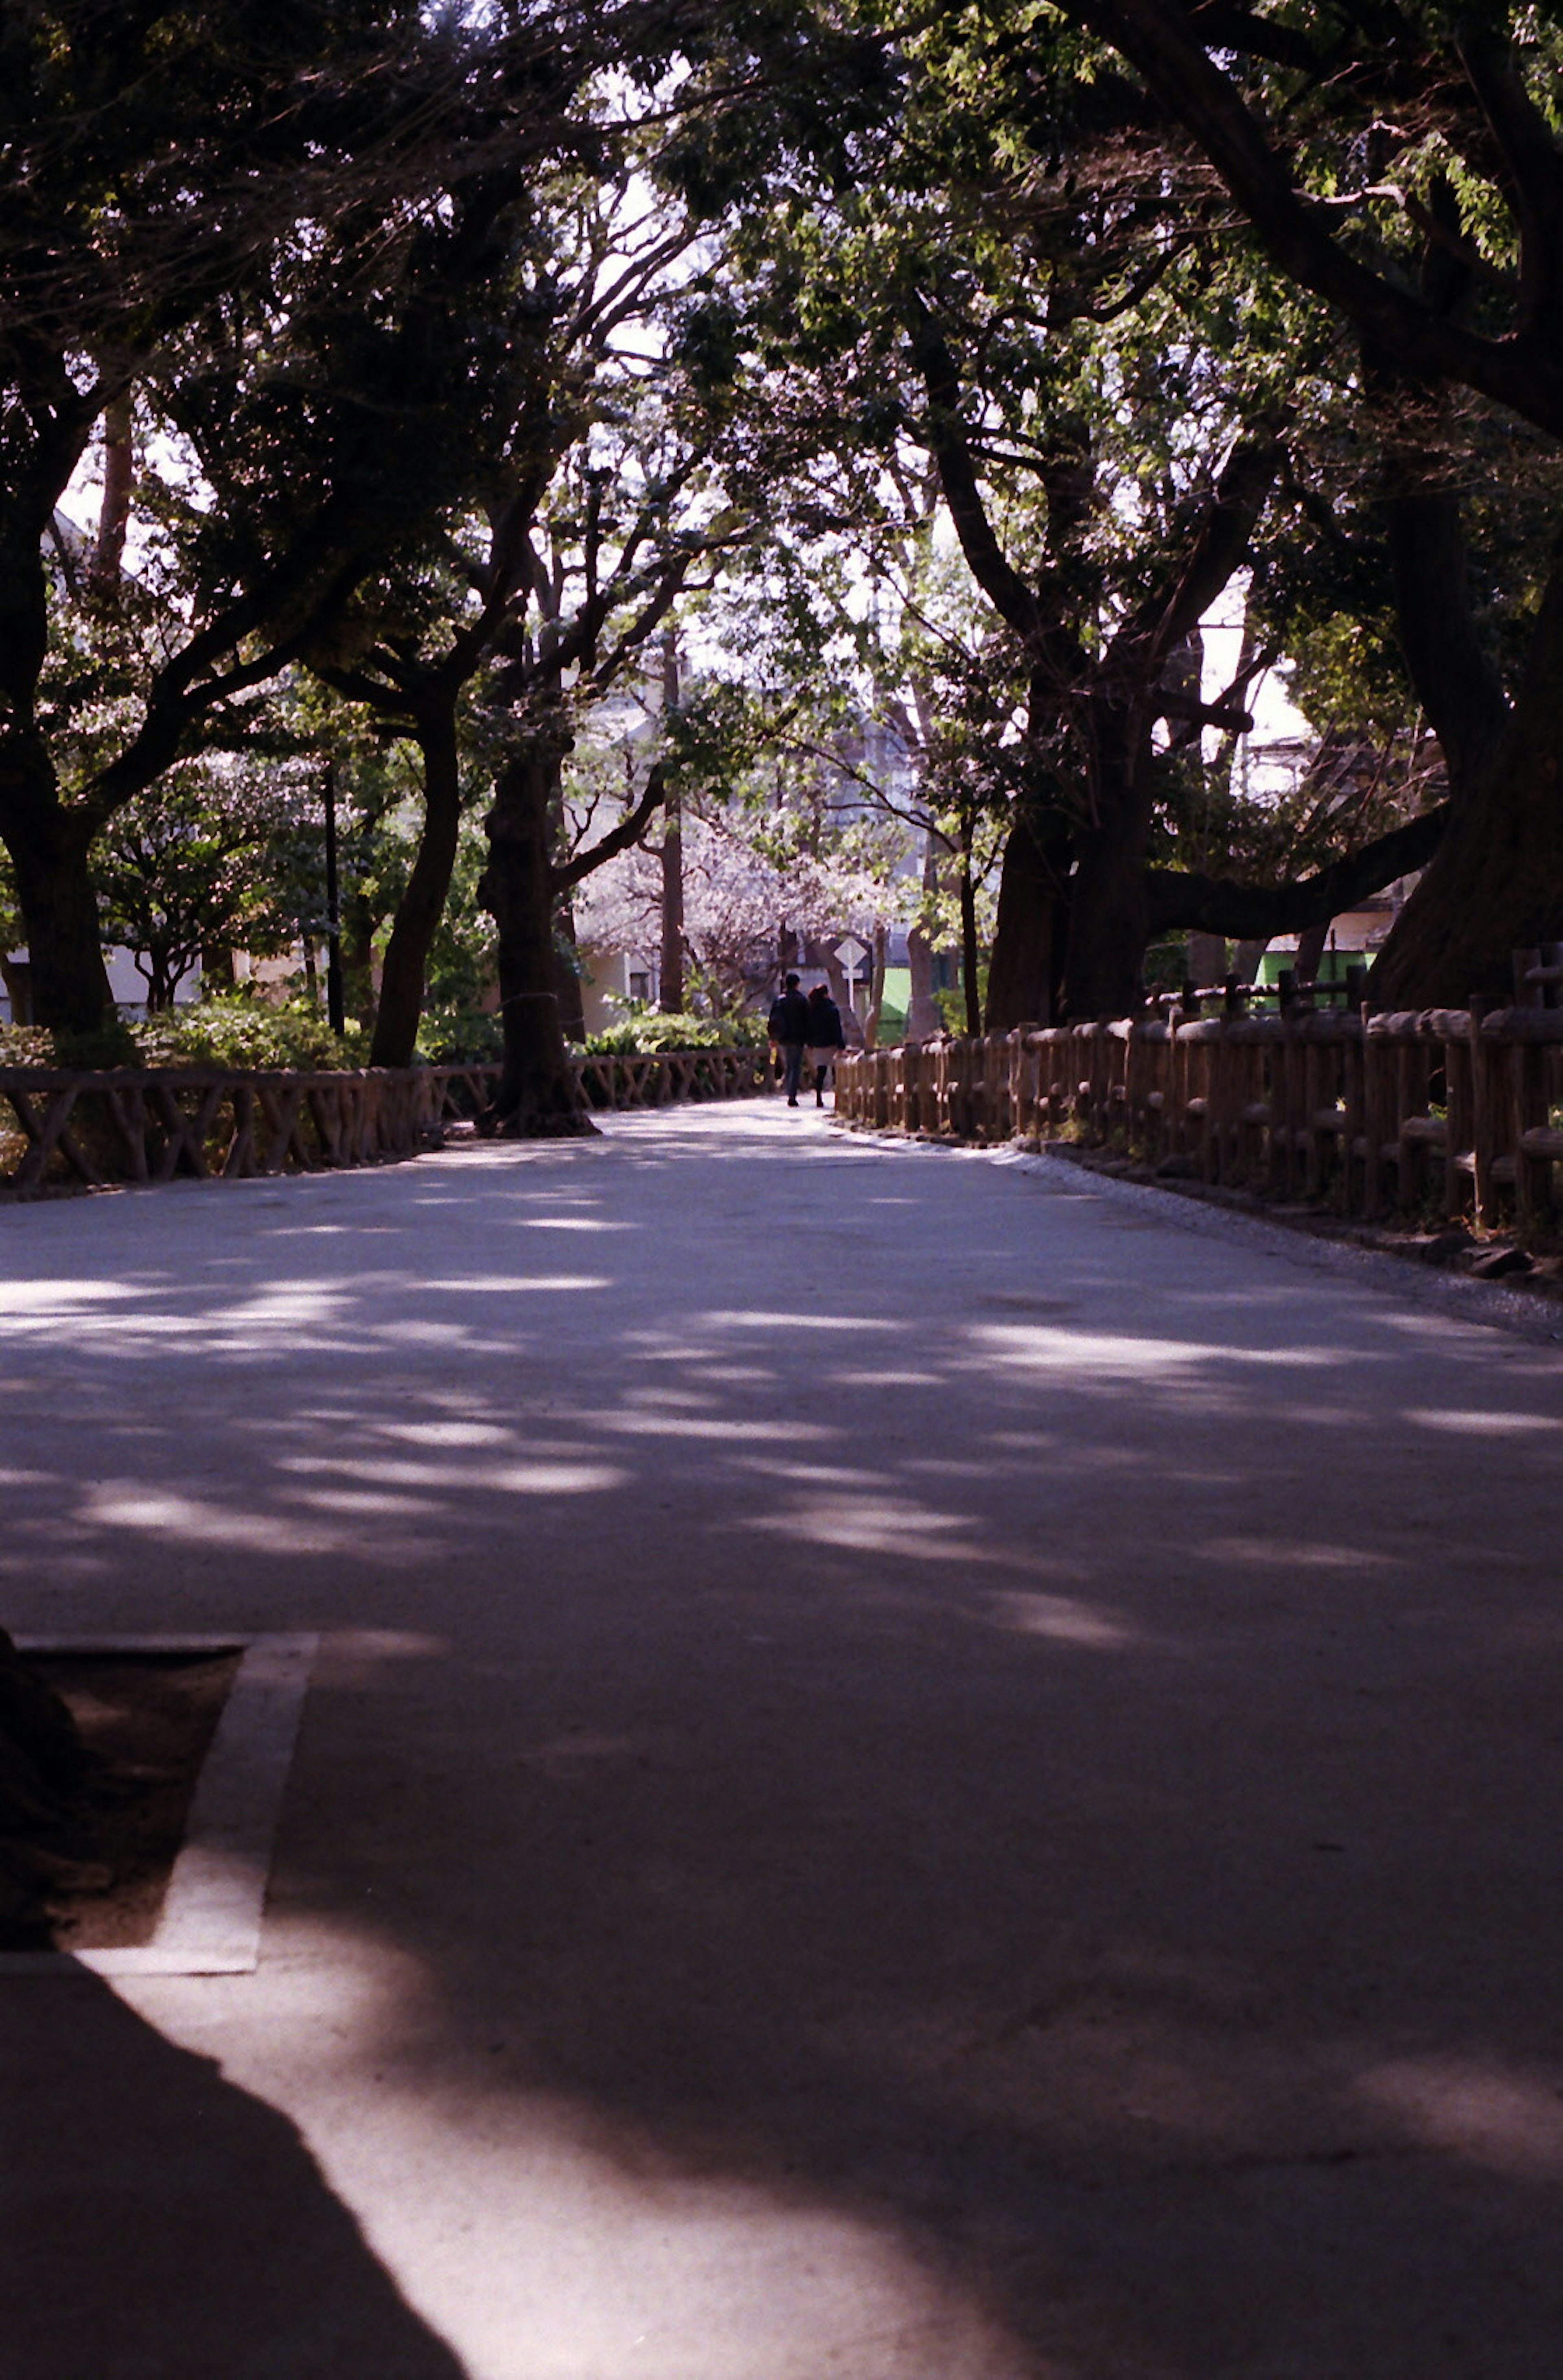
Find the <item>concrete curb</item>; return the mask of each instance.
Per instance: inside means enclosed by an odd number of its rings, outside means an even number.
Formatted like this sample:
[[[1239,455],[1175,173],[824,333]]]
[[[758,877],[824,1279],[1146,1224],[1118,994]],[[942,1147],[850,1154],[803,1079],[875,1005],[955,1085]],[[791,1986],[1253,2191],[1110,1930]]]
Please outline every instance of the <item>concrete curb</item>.
[[[89,1638],[18,1637],[20,1652],[84,1654],[242,1651],[242,1658],[198,1779],[183,1845],[174,1865],[156,1933],[146,1946],[71,1952],[0,1952],[0,1977],[90,1972],[100,1976],[230,1974],[252,1972],[259,1963],[262,1923],[276,1827],[318,1639],[312,1633],[196,1636],[183,1635],[95,1635]]]

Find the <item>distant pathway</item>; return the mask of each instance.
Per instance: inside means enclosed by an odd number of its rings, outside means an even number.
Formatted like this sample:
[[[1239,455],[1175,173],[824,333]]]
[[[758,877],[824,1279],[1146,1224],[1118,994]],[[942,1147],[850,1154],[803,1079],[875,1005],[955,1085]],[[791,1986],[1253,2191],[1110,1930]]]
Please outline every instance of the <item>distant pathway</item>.
[[[811,1112],[757,1101],[617,1117],[590,1144],[460,1149],[384,1171],[144,1192],[0,1210],[1,1620],[31,1630],[319,1629],[324,1642],[294,1769],[259,1972],[215,1980],[0,1980],[0,2288],[13,2380],[1554,2380],[1562,2364],[1563,1589],[1559,1577],[1563,1366],[1557,1343],[1450,1315],[1419,1276],[1120,1196],[1088,1177],[845,1138]]]

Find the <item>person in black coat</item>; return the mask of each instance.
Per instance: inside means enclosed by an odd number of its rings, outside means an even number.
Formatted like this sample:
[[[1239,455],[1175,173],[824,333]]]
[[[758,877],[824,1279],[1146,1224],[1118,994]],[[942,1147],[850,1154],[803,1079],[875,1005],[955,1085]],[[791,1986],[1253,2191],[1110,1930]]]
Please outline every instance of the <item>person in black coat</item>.
[[[811,1063],[813,1069],[816,1105],[823,1108],[825,1079],[838,1053],[845,1048],[845,1033],[839,1009],[830,995],[827,985],[820,984],[808,996],[809,1026],[807,1038]]]
[[[795,973],[786,977],[784,991],[772,1004],[767,1022],[768,1036],[777,1048],[783,1062],[783,1079],[788,1106],[796,1108],[811,1026],[811,1005],[800,990],[800,979]]]

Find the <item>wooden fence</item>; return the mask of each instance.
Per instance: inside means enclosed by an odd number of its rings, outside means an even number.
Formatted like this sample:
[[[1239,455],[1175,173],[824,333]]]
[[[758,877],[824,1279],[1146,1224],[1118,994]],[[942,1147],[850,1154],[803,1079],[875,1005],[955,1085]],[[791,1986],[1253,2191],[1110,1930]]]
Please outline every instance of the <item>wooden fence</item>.
[[[438,1145],[446,1125],[479,1114],[492,1100],[500,1075],[496,1064],[352,1072],[260,1072],[214,1068],[92,1071],[0,1068],[0,1182],[22,1196],[72,1182],[93,1187],[189,1178],[234,1178],[388,1161]],[[715,1049],[625,1057],[582,1057],[574,1062],[586,1101],[596,1109],[656,1106],[673,1100],[737,1096],[760,1087],[769,1062],[762,1050]]]
[[[836,1068],[836,1112],[852,1123],[930,1136],[989,1142],[1058,1137],[1122,1149],[1215,1183],[1239,1185],[1370,1220],[1400,1212],[1494,1225],[1511,1217],[1524,1235],[1558,1228],[1563,1143],[1563,1012],[1554,1008],[1471,1011],[1137,1020],[946,1039],[847,1057]]]

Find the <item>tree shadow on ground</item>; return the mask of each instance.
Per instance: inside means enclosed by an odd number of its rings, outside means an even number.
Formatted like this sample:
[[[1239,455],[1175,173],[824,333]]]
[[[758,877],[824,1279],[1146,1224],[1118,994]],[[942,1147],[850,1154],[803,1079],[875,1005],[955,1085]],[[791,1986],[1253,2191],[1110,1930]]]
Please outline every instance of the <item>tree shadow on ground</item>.
[[[140,1986],[137,2003],[296,2116],[429,2318],[487,2375],[814,2380],[827,2350],[851,2380],[1531,2380],[1552,2368],[1562,2143],[1554,1989],[1563,1916],[1549,1883],[1558,1820],[1555,1354],[1447,1330],[1393,1299],[1322,1290],[1311,1272],[1112,1219],[1089,1184],[1049,1197],[991,1170],[651,1117],[586,1148],[467,1155],[374,1179],[263,1185],[130,1202],[30,1232],[32,1321],[8,1387],[13,1617],[54,1628],[88,1603],[121,1625],[324,1629],[259,1984]],[[318,1977],[347,1979],[323,2023]]]
[[[0,2171],[0,2364],[12,2380],[336,2380],[360,2373],[383,2380],[461,2380],[462,2366],[406,2304],[287,2118],[225,2080],[214,2063],[172,2046],[84,1969],[67,1978],[37,1976],[7,1983],[0,2043],[0,2082],[6,2113]]]

